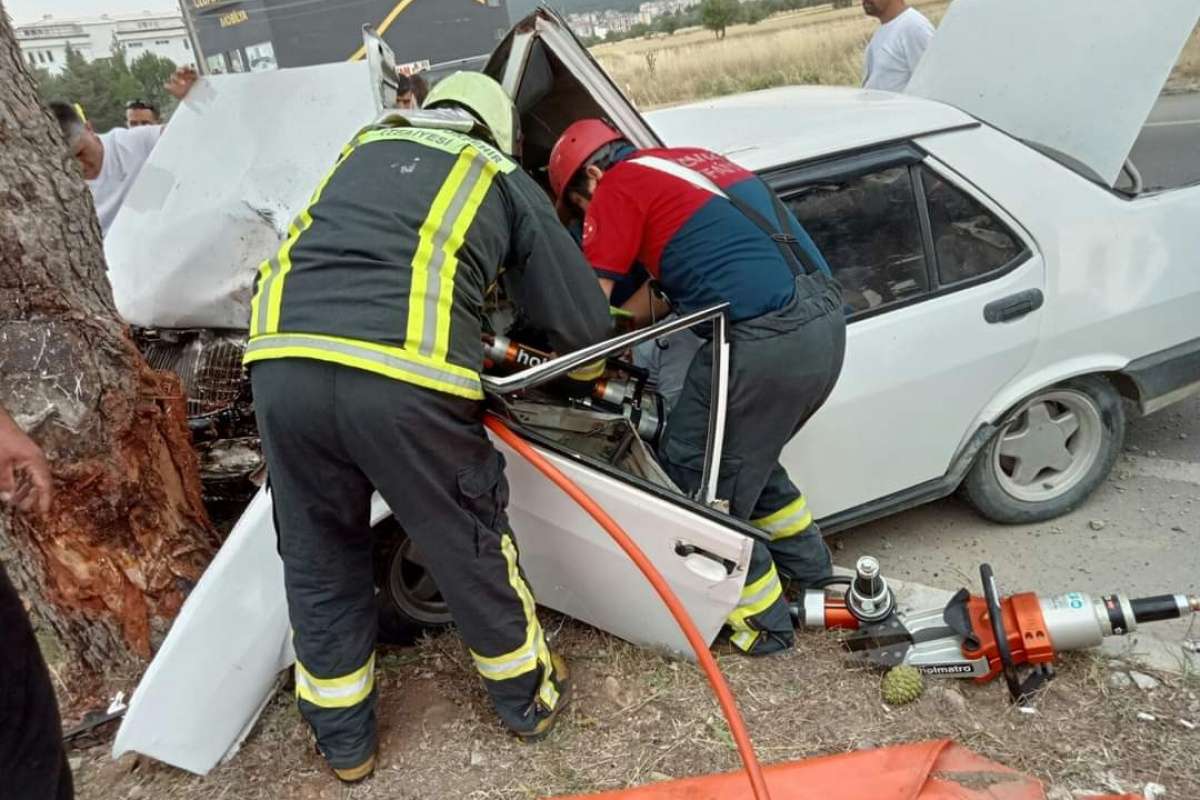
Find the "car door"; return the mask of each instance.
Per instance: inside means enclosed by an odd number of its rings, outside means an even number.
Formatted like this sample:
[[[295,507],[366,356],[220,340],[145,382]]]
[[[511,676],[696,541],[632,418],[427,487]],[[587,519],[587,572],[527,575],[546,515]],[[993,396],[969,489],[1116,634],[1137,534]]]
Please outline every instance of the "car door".
[[[583,511],[515,454],[498,444],[507,457],[511,489],[510,514],[521,550],[521,561],[540,602],[633,642],[689,652],[684,638],[648,585],[624,554]],[[651,492],[559,448],[540,442],[537,447],[599,502],[646,552],[682,598],[706,638],[713,639],[740,596],[750,553],[749,529],[739,532],[739,522],[680,496]],[[541,7],[518,23],[493,53],[484,71],[500,82],[514,99],[524,124],[524,165],[537,176],[560,132],[577,118],[603,115],[639,147],[662,146],[656,134],[554,12]]]
[[[766,177],[820,246],[843,288],[848,321],[846,358],[840,379],[828,402],[786,448],[781,461],[810,496],[824,527],[834,530],[953,490],[955,470],[969,464],[974,421],[982,408],[1030,359],[1038,332],[1044,280],[1043,260],[1031,238],[984,194],[908,142],[776,171]]]

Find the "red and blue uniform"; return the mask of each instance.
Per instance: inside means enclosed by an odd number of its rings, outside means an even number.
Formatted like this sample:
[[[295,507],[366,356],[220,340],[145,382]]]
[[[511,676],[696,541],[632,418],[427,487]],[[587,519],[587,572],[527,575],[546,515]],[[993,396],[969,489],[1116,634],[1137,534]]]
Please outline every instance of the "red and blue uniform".
[[[777,245],[726,198],[636,160],[647,156],[673,162],[703,175],[726,193],[751,206],[769,221],[777,219],[769,188],[757,176],[713,152],[694,148],[634,150],[607,171],[597,187],[584,220],[583,250],[598,275],[621,284],[638,262],[659,281],[679,311],[684,313],[725,301],[731,302],[730,321],[751,319],[784,308],[795,296],[795,280]],[[817,267],[828,275],[829,268],[817,247],[799,223],[788,214],[791,231]]]
[[[831,574],[831,559],[805,498],[779,462],[782,449],[829,396],[840,372],[846,342],[840,292],[815,244],[791,214],[778,211],[769,187],[754,175],[711,151],[681,148],[634,151],[631,147],[597,184],[583,223],[583,250],[599,276],[614,280],[613,297],[635,279],[631,274],[637,263],[658,280],[678,310],[685,313],[721,302],[730,302],[732,354],[729,366],[724,450],[718,469],[717,496],[729,502],[730,514],[759,529],[740,599],[727,621],[733,645],[750,654],[766,654],[789,648],[795,639],[782,581],[790,580],[799,588],[814,585]],[[657,453],[664,470],[686,495],[699,488],[708,449],[713,343],[706,340],[694,353]],[[794,272],[776,237],[763,227],[792,235],[804,252],[803,270]]]

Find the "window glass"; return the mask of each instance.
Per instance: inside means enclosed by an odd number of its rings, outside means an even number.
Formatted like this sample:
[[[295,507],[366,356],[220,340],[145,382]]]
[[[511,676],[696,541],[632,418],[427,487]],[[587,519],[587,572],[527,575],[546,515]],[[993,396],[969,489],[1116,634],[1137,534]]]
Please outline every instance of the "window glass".
[[[943,285],[949,285],[980,276],[1005,266],[1022,252],[1023,246],[1008,228],[979,202],[943,179],[931,169],[921,165],[922,179],[926,195],[934,247],[937,259],[939,282]]]
[[[910,174],[906,166],[898,166],[842,181],[815,183],[792,192],[784,199],[821,250],[842,287],[848,313],[867,311],[910,300],[929,292],[926,258]]]

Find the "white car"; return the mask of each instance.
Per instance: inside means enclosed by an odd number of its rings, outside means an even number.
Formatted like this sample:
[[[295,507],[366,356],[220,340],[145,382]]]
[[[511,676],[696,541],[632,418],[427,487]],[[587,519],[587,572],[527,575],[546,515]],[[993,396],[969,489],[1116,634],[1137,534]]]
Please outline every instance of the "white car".
[[[1086,0],[977,0],[953,5],[905,96],[851,89],[784,88],[667,109],[641,116],[553,13],[541,9],[516,26],[485,67],[515,98],[524,123],[524,167],[540,176],[558,133],[580,116],[607,116],[638,146],[708,146],[762,175],[789,204],[826,255],[844,288],[850,325],[844,371],[829,401],[784,452],[783,461],[829,532],[947,495],[960,487],[982,514],[999,521],[1047,519],[1078,505],[1105,478],[1121,447],[1127,412],[1151,413],[1200,389],[1200,186],[1144,194],[1127,155],[1200,11],[1197,0],[1158,0],[1139,26],[1088,11]],[[292,657],[268,494],[260,492],[195,590],[135,694],[113,751],[136,750],[199,773],[236,749]],[[488,382],[514,428],[605,507],[651,557],[711,641],[740,597],[755,530],[719,511],[708,483],[696,499],[673,488],[636,432],[653,435],[644,392],[582,407],[537,392],[537,387],[582,361],[625,352],[632,340],[628,337]],[[684,640],[633,566],[582,511],[503,445],[509,468],[511,515],[524,567],[541,603],[637,643],[685,651]],[[376,496],[371,517],[381,530],[380,595],[391,614],[409,622],[437,623],[447,618],[417,554]],[[715,387],[709,465],[719,457],[724,384]],[[654,336],[719,317],[717,308],[666,324]],[[229,82],[258,76],[228,76],[209,87],[217,97]],[[1061,44],[1082,37],[1092,43],[1084,54]]]

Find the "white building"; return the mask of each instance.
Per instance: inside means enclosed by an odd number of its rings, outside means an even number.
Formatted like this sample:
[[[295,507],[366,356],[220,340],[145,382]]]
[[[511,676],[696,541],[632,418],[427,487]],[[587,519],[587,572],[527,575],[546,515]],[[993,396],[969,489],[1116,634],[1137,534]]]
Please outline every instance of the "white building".
[[[661,16],[689,9],[699,4],[702,0],[653,0],[649,2],[642,2],[639,7],[638,17],[640,22],[648,25],[653,24],[654,20]]]
[[[146,51],[167,58],[179,65],[195,62],[182,17],[177,12],[143,12],[139,14],[108,15],[92,18],[57,18],[47,15],[37,22],[14,25],[14,32],[19,46],[28,64],[58,74],[65,68],[68,49],[78,51],[86,61],[109,57],[116,48],[123,49],[130,63]]]

